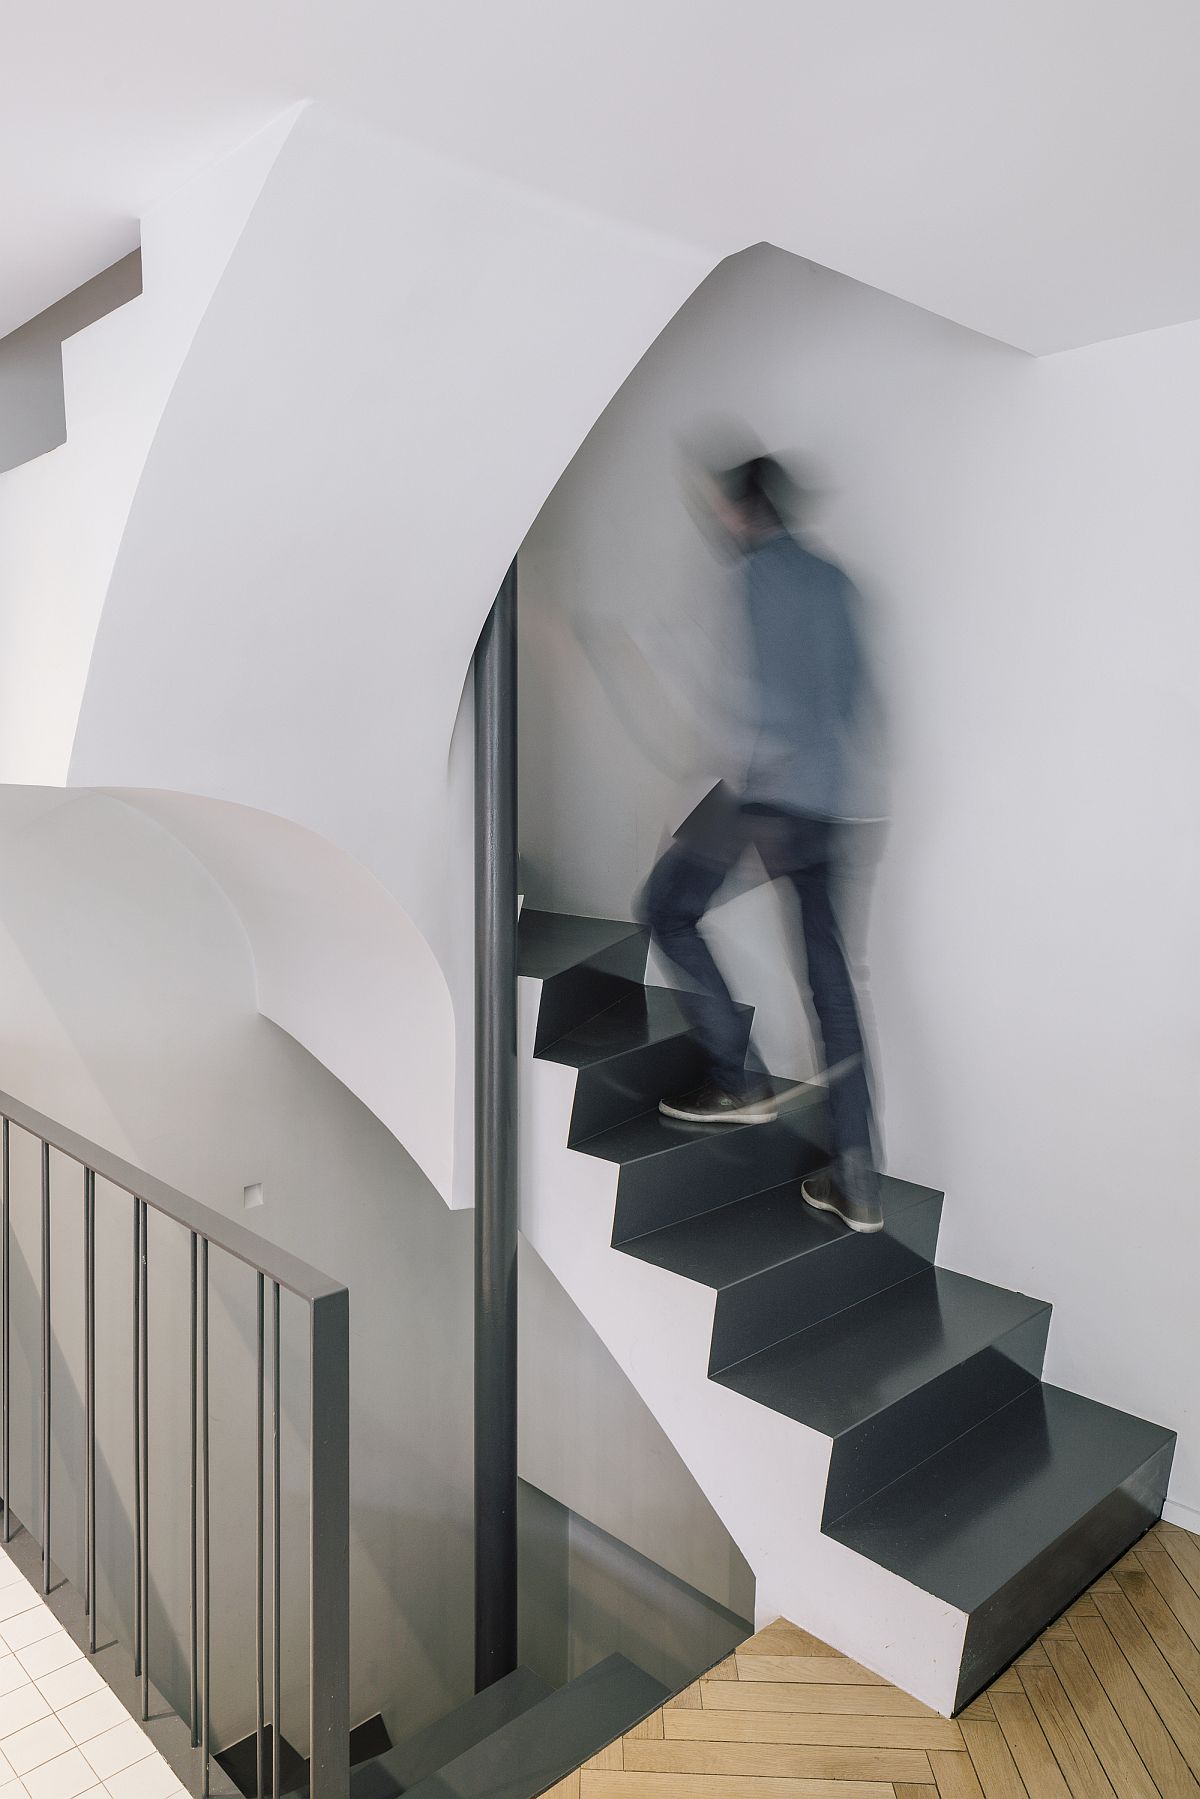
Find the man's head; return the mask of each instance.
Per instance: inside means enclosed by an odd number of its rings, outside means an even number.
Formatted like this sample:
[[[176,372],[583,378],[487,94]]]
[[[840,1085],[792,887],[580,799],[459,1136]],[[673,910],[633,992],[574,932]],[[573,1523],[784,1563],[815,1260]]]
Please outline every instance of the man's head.
[[[720,524],[742,548],[748,549],[786,529],[794,510],[797,497],[795,483],[777,459],[768,455],[758,455],[732,467],[713,471],[709,478],[710,502]]]

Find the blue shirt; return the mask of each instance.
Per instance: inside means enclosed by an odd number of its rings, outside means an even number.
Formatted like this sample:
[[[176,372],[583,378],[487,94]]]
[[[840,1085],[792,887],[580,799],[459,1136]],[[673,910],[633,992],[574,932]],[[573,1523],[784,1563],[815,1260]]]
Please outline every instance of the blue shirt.
[[[878,781],[864,731],[870,696],[866,665],[852,612],[858,596],[845,573],[784,532],[758,545],[746,558],[745,571],[755,736],[743,799],[824,819],[880,817]]]

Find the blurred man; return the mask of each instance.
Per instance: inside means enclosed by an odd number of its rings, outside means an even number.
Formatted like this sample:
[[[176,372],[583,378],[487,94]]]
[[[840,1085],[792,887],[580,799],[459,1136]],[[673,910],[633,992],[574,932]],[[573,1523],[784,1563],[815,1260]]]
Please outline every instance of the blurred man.
[[[852,615],[854,592],[843,571],[806,548],[786,526],[794,489],[783,467],[772,457],[758,456],[702,480],[702,495],[712,520],[741,557],[750,660],[753,744],[741,791],[716,795],[696,828],[682,832],[655,867],[640,897],[640,916],[662,952],[686,980],[681,999],[710,1062],[710,1075],[698,1092],[660,1102],[665,1115],[697,1125],[769,1123],[778,1115],[779,1099],[767,1078],[747,1070],[745,1021],[698,927],[732,870],[747,850],[756,849],[770,879],[787,879],[799,901],[813,1007],[823,1041],[834,1159],[830,1169],[802,1183],[807,1203],[837,1215],[853,1230],[872,1233],[882,1228],[871,1103],[859,1011],[831,893],[845,821],[865,816],[860,730],[869,687]]]

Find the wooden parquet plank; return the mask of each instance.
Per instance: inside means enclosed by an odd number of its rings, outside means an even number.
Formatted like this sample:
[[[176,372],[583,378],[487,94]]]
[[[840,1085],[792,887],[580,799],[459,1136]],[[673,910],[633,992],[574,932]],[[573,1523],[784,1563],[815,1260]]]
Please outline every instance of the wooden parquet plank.
[[[786,1654],[836,1656],[840,1653],[806,1631],[784,1619],[780,1619],[759,1632],[746,1644],[742,1645],[743,1652],[770,1654]]]
[[[620,1771],[623,1767],[623,1740],[619,1739],[598,1752],[587,1760],[583,1765],[582,1772],[586,1774],[591,1771]]]
[[[921,1702],[891,1686],[817,1685],[783,1682],[743,1681],[707,1684],[702,1687],[702,1702],[706,1710],[795,1711],[815,1713],[857,1713],[867,1715],[929,1717],[938,1715]]]
[[[1076,1627],[1079,1642],[1163,1799],[1200,1799],[1200,1790],[1180,1751],[1103,1620],[1081,1620]]]
[[[1160,1590],[1149,1575],[1140,1571],[1122,1574],[1119,1578],[1119,1588],[1129,1600],[1155,1643],[1168,1662],[1186,1692],[1200,1695],[1200,1651],[1177,1618]]]
[[[973,1720],[991,1722],[995,1722],[995,1715],[986,1691],[977,1696],[958,1716],[960,1723],[964,1720]]]
[[[936,1799],[936,1787],[927,1783],[921,1784],[916,1784],[896,1782],[893,1786],[895,1799]]]
[[[664,1735],[664,1715],[661,1708],[641,1721],[628,1732],[625,1739],[627,1741],[662,1739]]]
[[[1112,1785],[1121,1799],[1163,1799],[1155,1785],[1083,1650],[1077,1643],[1065,1644],[1054,1644],[1050,1651],[1052,1665]]]
[[[1176,1530],[1163,1537],[1162,1541],[1170,1557],[1196,1592],[1200,1596],[1200,1541],[1181,1531]]]
[[[1099,1601],[1101,1616],[1194,1775],[1200,1774],[1200,1713],[1171,1669],[1129,1600],[1119,1592],[1115,1595],[1103,1594]],[[1200,1685],[1192,1689],[1200,1695]]]
[[[1196,1645],[1200,1648],[1200,1598],[1172,1559],[1165,1554],[1144,1556],[1139,1562],[1139,1567],[1154,1583],[1165,1598],[1176,1618]]]
[[[580,1792],[581,1772],[577,1770],[548,1790],[542,1799],[580,1799]]]
[[[843,1781],[857,1780],[933,1782],[928,1757],[923,1752],[839,1747],[801,1746],[772,1743],[688,1742],[676,1740],[632,1743],[626,1740],[623,1765],[627,1771],[708,1775],[741,1775],[765,1778],[799,1778]]]
[[[935,1777],[938,1799],[984,1799],[969,1753],[937,1752],[929,1756]]]
[[[1090,1740],[1057,1674],[1047,1661],[1046,1667],[1030,1666],[1021,1670],[1022,1684],[1035,1715],[1049,1743],[1074,1799],[1117,1799]]]
[[[727,1776],[702,1777],[664,1774],[584,1772],[581,1784],[581,1799],[895,1799],[892,1783]]]
[[[872,1748],[961,1750],[965,1748],[958,1722],[933,1715],[927,1718],[823,1714],[751,1712],[705,1709],[700,1711],[680,1710],[663,1714],[666,1738],[692,1741],[769,1742]]]
[[[731,1656],[716,1665],[702,1677],[706,1680],[726,1680],[739,1678],[737,1660],[736,1656]]]
[[[698,1709],[702,1706],[701,1683],[697,1680],[667,1701],[664,1707],[664,1711],[668,1711],[680,1709]]]
[[[841,1657],[770,1656],[739,1652],[736,1658],[736,1677],[743,1680],[760,1681],[789,1681],[813,1683],[869,1685],[886,1686],[890,1683],[854,1661]]]
[[[1071,1799],[1070,1789],[1023,1689],[1016,1692],[992,1693],[993,1707],[1011,1755],[1032,1799]]]
[[[999,1725],[977,1721],[965,1723],[962,1728],[972,1764],[986,1799],[1030,1799]]]

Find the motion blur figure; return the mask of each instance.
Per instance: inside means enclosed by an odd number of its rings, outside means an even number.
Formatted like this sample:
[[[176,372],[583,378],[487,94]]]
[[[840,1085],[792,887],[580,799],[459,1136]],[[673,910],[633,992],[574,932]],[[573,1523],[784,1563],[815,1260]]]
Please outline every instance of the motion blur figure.
[[[722,788],[660,858],[640,895],[639,914],[658,947],[685,979],[680,996],[711,1069],[699,1092],[663,1098],[660,1109],[669,1117],[701,1125],[769,1123],[777,1117],[781,1100],[769,1079],[747,1068],[746,1026],[699,926],[743,855],[756,850],[770,879],[789,882],[799,904],[813,1008],[823,1042],[834,1159],[830,1168],[802,1183],[806,1202],[840,1217],[853,1231],[873,1232],[883,1228],[870,1091],[859,1008],[833,901],[841,845],[854,820],[872,816],[869,759],[863,748],[871,691],[854,615],[855,590],[842,570],[807,547],[787,526],[796,492],[784,467],[773,457],[759,456],[700,478],[700,506],[740,559],[749,648],[751,748],[740,791]]]

